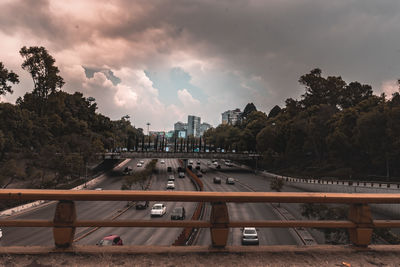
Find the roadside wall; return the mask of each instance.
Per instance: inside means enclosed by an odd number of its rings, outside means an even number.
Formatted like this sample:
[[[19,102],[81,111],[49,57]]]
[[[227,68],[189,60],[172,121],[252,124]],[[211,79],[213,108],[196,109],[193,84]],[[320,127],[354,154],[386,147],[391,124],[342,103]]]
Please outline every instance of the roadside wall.
[[[328,192],[351,193],[381,193],[400,194],[400,184],[394,183],[372,182],[362,182],[331,180],[309,179],[296,178],[278,175],[270,173],[265,171],[260,173],[264,176],[277,178],[285,180],[285,184],[299,189],[303,191],[320,192]],[[400,205],[396,204],[376,204],[371,206],[372,208],[380,212],[389,214],[391,215],[400,216]]]

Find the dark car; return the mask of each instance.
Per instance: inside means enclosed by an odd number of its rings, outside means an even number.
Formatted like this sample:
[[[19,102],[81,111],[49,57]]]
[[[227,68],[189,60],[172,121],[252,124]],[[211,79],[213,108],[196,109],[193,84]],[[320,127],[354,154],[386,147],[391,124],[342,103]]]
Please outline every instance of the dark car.
[[[126,175],[130,175],[134,172],[133,171],[132,167],[130,167],[128,166],[124,168],[123,174]]]
[[[190,170],[192,170],[192,165],[188,165],[187,168]]]
[[[196,174],[198,177],[202,177],[203,176],[201,172],[199,171],[197,171]]]
[[[195,168],[196,170],[200,170],[200,166],[198,164]]]
[[[136,201],[136,206],[135,206],[137,210],[142,209],[146,209],[149,205],[149,201],[138,201],[137,203]]]
[[[168,166],[167,168],[167,172],[172,172],[172,167]]]
[[[178,167],[178,172],[183,172],[184,171],[182,167]]]
[[[99,246],[122,246],[123,244],[122,239],[117,235],[110,235],[105,237],[96,244]]]
[[[214,177],[213,180],[214,183],[217,184],[221,184],[221,178],[217,177]]]
[[[201,173],[205,174],[206,172],[206,170],[204,169],[199,170],[201,171]]]
[[[171,214],[171,220],[184,220],[185,218],[185,208],[182,206],[178,206],[180,207],[175,207]]]

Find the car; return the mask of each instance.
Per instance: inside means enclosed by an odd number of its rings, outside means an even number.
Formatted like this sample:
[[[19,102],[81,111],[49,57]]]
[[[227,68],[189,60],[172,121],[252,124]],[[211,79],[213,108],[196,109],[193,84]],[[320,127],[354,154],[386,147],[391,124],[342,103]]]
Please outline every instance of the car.
[[[246,227],[243,229],[242,236],[242,245],[259,245],[259,241],[257,232],[256,228],[252,227]]]
[[[161,164],[165,164],[165,161],[163,160],[160,161]]]
[[[144,164],[144,160],[140,160],[140,163],[143,164]]]
[[[217,177],[214,177],[213,180],[214,183],[217,184],[221,184],[221,178]]]
[[[184,172],[179,172],[178,178],[179,177],[180,178],[184,178],[185,176]]]
[[[172,172],[172,167],[168,166],[167,168],[167,172]]]
[[[196,170],[200,170],[200,166],[198,164],[195,168]]]
[[[196,174],[196,176],[201,177],[203,176],[201,172],[199,171],[197,171]]]
[[[234,178],[230,177],[229,177],[227,178],[226,179],[226,184],[230,184],[231,185],[235,184],[235,182]]]
[[[188,165],[187,167],[190,171],[191,170],[193,169],[192,166],[192,165]]]
[[[175,185],[173,181],[168,181],[167,185],[167,189],[175,189]]]
[[[133,171],[132,167],[128,166],[124,168],[123,174],[126,175],[131,175]]]
[[[201,163],[199,159],[197,162],[197,165],[200,165]]]
[[[96,191],[102,191],[103,189],[99,187],[94,189]]]
[[[137,210],[146,209],[149,205],[149,201],[137,201],[135,207]]]
[[[96,244],[99,246],[122,246],[123,244],[123,242],[119,235],[110,235],[108,236],[106,236]]]
[[[229,167],[233,166],[232,165],[232,162],[229,160],[225,160],[225,165]]]
[[[182,167],[178,167],[177,171],[179,172],[183,172],[184,171]]]
[[[0,240],[2,237],[2,230],[0,228]]]
[[[206,173],[206,170],[205,169],[201,169],[200,172],[204,174]]]
[[[142,167],[142,163],[139,162],[139,164],[138,162],[136,166],[138,167]]]
[[[160,203],[157,203],[152,206],[151,213],[150,213],[152,217],[155,216],[160,216],[160,217],[164,215],[166,212],[166,206],[164,204]]]
[[[171,214],[171,220],[184,220],[185,218],[185,208],[183,206],[179,206],[174,208]]]
[[[174,175],[169,175],[168,180],[169,181],[175,181],[175,179]]]
[[[189,163],[187,164],[192,165],[193,164],[193,160],[189,160]]]

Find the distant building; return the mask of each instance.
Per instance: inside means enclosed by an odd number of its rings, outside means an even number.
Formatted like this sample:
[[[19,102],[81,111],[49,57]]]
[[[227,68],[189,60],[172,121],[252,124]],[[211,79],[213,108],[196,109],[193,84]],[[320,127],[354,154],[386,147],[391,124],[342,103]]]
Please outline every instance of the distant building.
[[[209,124],[204,122],[204,123],[201,124],[200,129],[200,136],[203,136],[204,132],[213,127]]]
[[[180,138],[186,138],[186,131],[177,131],[176,134],[177,132],[177,137]]]
[[[228,110],[221,114],[222,116],[222,124],[227,124],[234,125],[240,121],[240,117],[242,113],[238,108],[234,110]]]
[[[191,136],[198,137],[200,136],[201,118],[196,116],[190,115],[188,117],[187,132],[187,136]]]
[[[153,137],[161,137],[165,136],[165,132],[163,131],[149,131],[149,135]]]
[[[187,129],[188,124],[186,123],[180,122],[180,121],[174,124],[174,131],[186,131]]]
[[[166,138],[170,138],[169,139],[174,137],[174,135],[175,131],[173,129],[172,131],[168,131],[165,135]]]

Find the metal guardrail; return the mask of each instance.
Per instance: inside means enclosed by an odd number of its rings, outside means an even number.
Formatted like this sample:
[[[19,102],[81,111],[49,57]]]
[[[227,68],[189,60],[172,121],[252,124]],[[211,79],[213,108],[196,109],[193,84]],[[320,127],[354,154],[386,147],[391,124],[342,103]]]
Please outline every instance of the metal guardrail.
[[[210,228],[212,243],[213,247],[222,247],[226,246],[229,232],[229,228],[248,227],[280,227],[345,228],[349,229],[350,239],[353,244],[359,246],[368,246],[371,242],[373,228],[393,228],[400,227],[400,220],[372,220],[369,204],[400,204],[400,194],[354,194],[332,193],[254,192],[207,192],[183,191],[177,192],[155,191],[131,191],[109,190],[100,191],[40,190],[18,189],[0,189],[0,200],[59,200],[53,220],[22,220],[4,219],[0,220],[0,227],[53,227],[53,234],[56,247],[68,247],[72,245],[76,227],[169,227],[180,228],[185,227]],[[77,220],[74,201],[136,201],[140,200],[159,201],[203,202],[210,202],[212,207],[209,221],[196,221],[192,220],[174,221],[131,220],[119,221]],[[343,203],[350,204],[348,220],[336,221],[305,220],[283,221],[274,220],[246,221],[230,221],[226,202],[243,203],[258,203],[262,202],[271,203]]]

